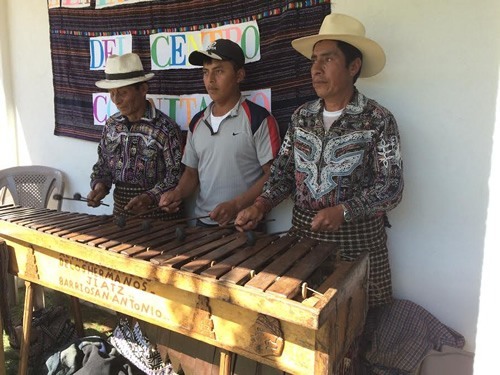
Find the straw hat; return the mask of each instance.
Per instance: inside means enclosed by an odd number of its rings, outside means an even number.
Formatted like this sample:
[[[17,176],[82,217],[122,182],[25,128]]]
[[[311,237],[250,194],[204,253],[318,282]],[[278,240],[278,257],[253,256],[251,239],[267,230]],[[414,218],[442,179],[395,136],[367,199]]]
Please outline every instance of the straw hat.
[[[319,41],[324,40],[335,40],[345,42],[355,47],[361,51],[363,58],[363,62],[360,77],[370,77],[375,75],[381,71],[385,65],[386,58],[382,47],[374,41],[365,37],[365,28],[361,22],[354,18],[343,14],[330,14],[325,17],[318,34],[310,36],[299,38],[292,41],[292,47],[306,57],[310,59],[312,55],[314,45]]]
[[[98,81],[95,83],[97,87],[107,89],[117,88],[127,86],[135,83],[149,81],[154,75],[154,73],[145,74],[142,63],[138,55],[134,53],[128,53],[123,55],[112,55],[107,59],[105,71],[106,79]]]

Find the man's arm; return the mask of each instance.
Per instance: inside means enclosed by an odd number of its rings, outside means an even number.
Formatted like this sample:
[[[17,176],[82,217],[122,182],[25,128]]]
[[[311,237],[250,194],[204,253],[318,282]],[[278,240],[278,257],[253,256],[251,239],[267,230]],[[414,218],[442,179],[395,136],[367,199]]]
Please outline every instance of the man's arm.
[[[398,205],[402,198],[404,184],[403,177],[403,163],[400,148],[400,140],[399,133],[396,121],[391,113],[387,111],[385,118],[384,116],[379,125],[380,129],[376,146],[377,157],[375,161],[373,183],[348,200],[342,202],[351,218],[356,219],[360,217],[367,217],[379,215],[392,209]]]
[[[170,213],[179,211],[179,207],[183,199],[185,199],[194,193],[196,189],[199,184],[199,177],[197,169],[186,166],[178,185],[177,185],[175,189],[163,193],[160,199],[159,206],[165,211]]]
[[[263,174],[248,190],[231,200],[217,205],[210,213],[210,218],[222,225],[227,223],[236,218],[238,212],[251,205],[260,194],[262,191],[263,187],[269,176],[272,160],[262,166]]]

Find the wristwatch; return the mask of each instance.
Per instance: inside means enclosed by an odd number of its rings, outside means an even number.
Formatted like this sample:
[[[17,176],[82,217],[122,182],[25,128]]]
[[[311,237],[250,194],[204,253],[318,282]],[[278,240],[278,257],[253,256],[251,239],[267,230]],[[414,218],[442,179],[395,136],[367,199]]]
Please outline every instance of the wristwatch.
[[[352,219],[351,215],[347,209],[345,205],[342,204],[343,210],[344,221],[346,222],[350,222]]]

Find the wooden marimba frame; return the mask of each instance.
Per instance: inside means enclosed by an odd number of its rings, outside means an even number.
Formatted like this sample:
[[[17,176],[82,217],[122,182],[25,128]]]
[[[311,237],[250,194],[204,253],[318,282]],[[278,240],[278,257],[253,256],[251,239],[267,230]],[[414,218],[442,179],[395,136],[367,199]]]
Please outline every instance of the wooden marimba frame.
[[[292,374],[332,374],[353,341],[362,331],[367,308],[367,288],[368,258],[365,254],[353,262],[339,261],[333,245],[293,236],[259,235],[254,245],[249,245],[246,235],[227,228],[217,229],[186,228],[184,240],[176,236],[176,228],[186,225],[156,221],[145,227],[141,219],[131,219],[123,229],[115,225],[111,217],[0,205],[0,237],[6,241],[10,256],[9,272],[26,281],[26,291],[21,354],[20,374],[26,374],[30,331],[33,301],[32,283],[41,285],[168,329],[220,348],[224,352],[235,353]],[[222,355],[220,374],[230,374],[227,357]]]

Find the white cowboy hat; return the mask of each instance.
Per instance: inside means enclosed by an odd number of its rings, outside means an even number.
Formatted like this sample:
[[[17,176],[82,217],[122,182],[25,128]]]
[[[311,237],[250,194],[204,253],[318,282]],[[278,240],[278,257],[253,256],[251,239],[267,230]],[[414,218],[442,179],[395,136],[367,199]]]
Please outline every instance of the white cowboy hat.
[[[292,47],[307,58],[311,58],[314,46],[318,41],[325,40],[336,40],[345,42],[355,47],[361,51],[363,58],[363,62],[360,77],[370,77],[375,75],[381,71],[385,65],[386,58],[382,47],[374,41],[365,37],[365,29],[362,23],[352,17],[342,14],[329,14],[324,19],[318,34],[310,36],[299,38],[292,41]]]
[[[112,55],[108,57],[105,70],[106,79],[98,81],[94,84],[99,88],[108,89],[117,88],[127,86],[135,83],[149,81],[154,75],[154,73],[145,74],[142,63],[138,55],[134,53],[127,53],[123,55]]]

